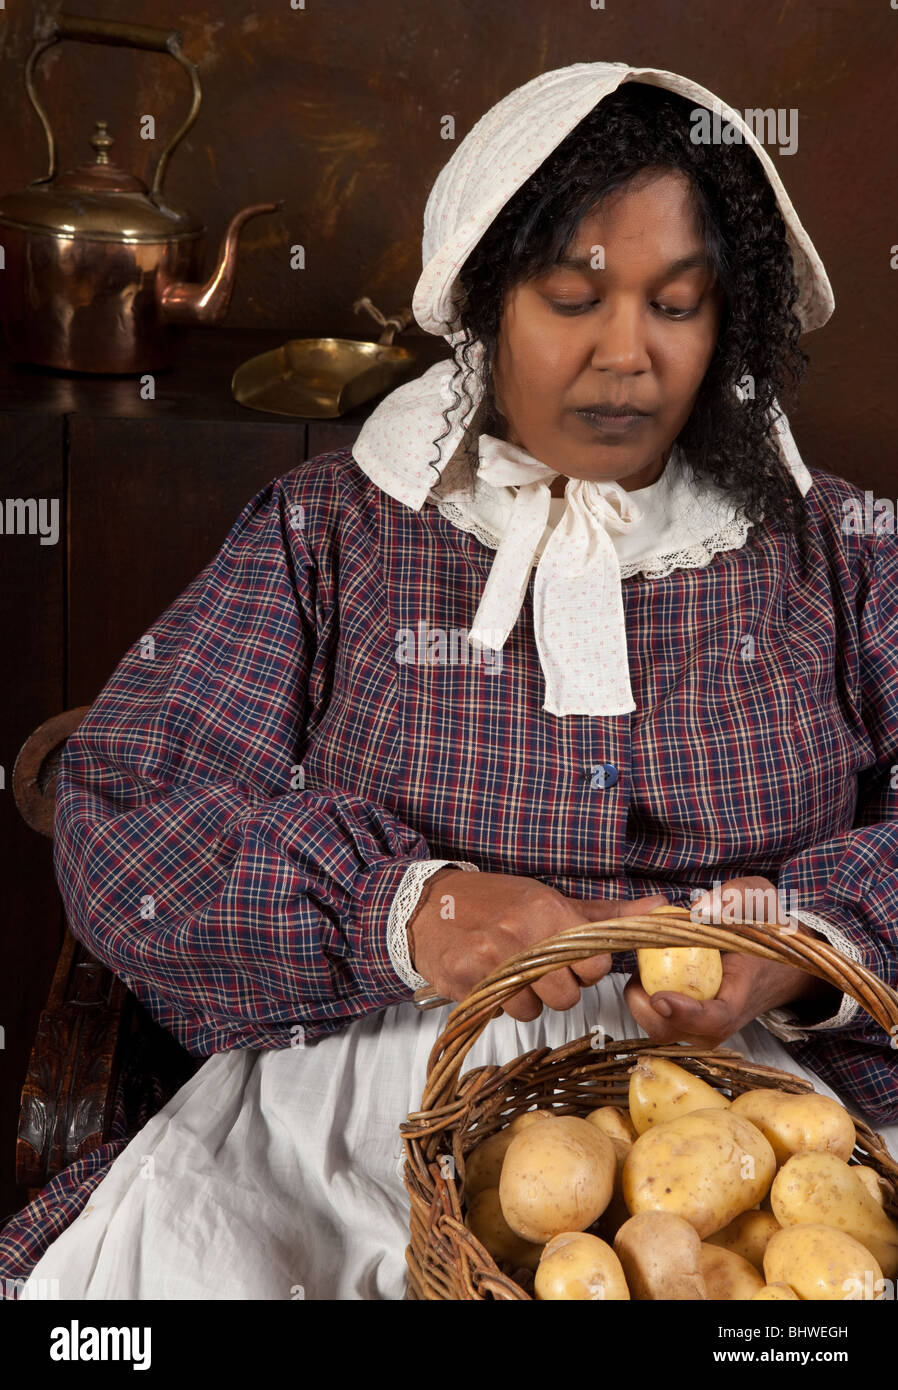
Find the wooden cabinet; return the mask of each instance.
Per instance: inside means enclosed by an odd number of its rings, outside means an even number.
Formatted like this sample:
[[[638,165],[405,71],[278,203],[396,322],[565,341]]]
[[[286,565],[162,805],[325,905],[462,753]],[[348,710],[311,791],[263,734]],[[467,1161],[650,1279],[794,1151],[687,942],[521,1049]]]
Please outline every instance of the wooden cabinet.
[[[14,1154],[19,1095],[32,1043],[62,941],[62,908],[53,873],[51,844],[25,825],[15,807],[10,786],[17,751],[34,727],[64,709],[93,701],[128,648],[214,556],[244,506],[264,484],[314,455],[351,444],[376,401],[335,421],[309,421],[243,409],[231,396],[230,377],[240,362],[283,343],[283,333],[198,328],[185,334],[177,366],[155,375],[153,399],[143,399],[139,378],[78,376],[0,362],[0,766],[3,775],[0,793],[0,952],[0,1221],[24,1201],[14,1184]],[[420,353],[415,375],[449,351],[442,340],[408,333],[396,340]],[[40,501],[44,503],[44,537],[38,531]]]

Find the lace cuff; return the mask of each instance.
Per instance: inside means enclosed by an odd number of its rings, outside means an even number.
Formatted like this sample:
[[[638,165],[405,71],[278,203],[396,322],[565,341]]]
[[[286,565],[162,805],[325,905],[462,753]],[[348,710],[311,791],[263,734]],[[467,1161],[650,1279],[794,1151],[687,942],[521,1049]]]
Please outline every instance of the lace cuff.
[[[424,882],[441,867],[453,866],[467,871],[479,871],[478,866],[466,861],[438,860],[418,860],[410,865],[400,883],[392,904],[387,927],[387,945],[393,967],[400,979],[414,991],[430,983],[417,973],[411,965],[407,936],[407,923],[418,904]]]
[[[798,1025],[795,1012],[787,1008],[778,1008],[758,1016],[757,1020],[775,1036],[785,1042],[806,1041],[811,1033],[842,1027],[852,1022],[860,1009],[860,1005],[848,994],[843,994],[838,1012],[829,1019],[819,1023]],[[861,953],[842,932],[815,914],[804,910],[798,910],[790,913],[805,925],[818,932],[846,957],[856,963],[863,964]]]

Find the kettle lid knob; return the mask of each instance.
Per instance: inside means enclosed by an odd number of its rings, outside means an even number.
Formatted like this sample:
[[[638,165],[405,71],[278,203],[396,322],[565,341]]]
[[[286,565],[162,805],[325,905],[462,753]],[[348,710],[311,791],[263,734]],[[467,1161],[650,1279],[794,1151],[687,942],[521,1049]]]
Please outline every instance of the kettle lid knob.
[[[97,193],[122,192],[148,194],[147,184],[137,176],[128,173],[117,166],[111,159],[109,154],[115,138],[109,133],[107,120],[97,120],[89,142],[95,152],[95,158],[61,174],[55,181],[55,188]]]
[[[97,120],[95,124],[95,130],[89,142],[96,152],[96,164],[110,164],[108,152],[113,144],[115,139],[108,133],[108,123],[104,120]]]

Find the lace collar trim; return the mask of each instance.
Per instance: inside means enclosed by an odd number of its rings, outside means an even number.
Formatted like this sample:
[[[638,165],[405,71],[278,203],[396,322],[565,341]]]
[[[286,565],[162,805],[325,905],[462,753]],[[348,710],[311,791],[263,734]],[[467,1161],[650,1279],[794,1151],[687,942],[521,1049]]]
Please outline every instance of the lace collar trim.
[[[632,495],[646,514],[635,535],[618,541],[621,580],[640,574],[651,579],[664,577],[678,569],[705,568],[716,555],[743,547],[751,524],[740,515],[725,492],[704,481],[700,483],[687,476],[687,470],[675,452],[660,479],[646,488],[637,490]],[[498,551],[516,490],[512,488],[495,488],[476,478],[474,498],[459,488],[442,497],[431,491],[426,500],[459,529],[476,536],[485,547]],[[563,499],[552,499],[550,519],[533,559],[536,566],[553,529],[565,509]]]

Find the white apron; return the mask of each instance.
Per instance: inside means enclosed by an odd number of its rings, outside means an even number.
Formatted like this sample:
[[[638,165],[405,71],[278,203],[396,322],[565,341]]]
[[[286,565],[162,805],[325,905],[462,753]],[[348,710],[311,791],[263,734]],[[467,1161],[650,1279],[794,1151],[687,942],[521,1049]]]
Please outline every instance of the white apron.
[[[119,1155],[77,1219],[50,1246],[32,1272],[32,1281],[57,1279],[61,1299],[224,1299],[399,1300],[405,1298],[409,1203],[401,1176],[400,1123],[422,1103],[427,1056],[448,1015],[447,1007],[422,1013],[410,1002],[362,1019],[311,1047],[268,1051],[239,1050],[213,1055]],[[557,1046],[588,1033],[596,1023],[615,1039],[640,1034],[621,997],[627,977],[615,973],[582,994],[578,1006],[565,1012],[547,1010],[533,1023],[520,1024],[504,1014],[489,1024],[462,1067],[505,1062],[534,1046]],[[793,1061],[777,1039],[754,1021],[726,1043],[749,1057],[812,1080],[820,1093],[835,1095],[822,1081]],[[881,1131],[898,1159],[898,1124]]]

